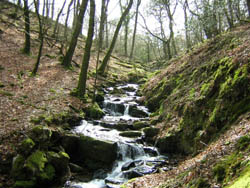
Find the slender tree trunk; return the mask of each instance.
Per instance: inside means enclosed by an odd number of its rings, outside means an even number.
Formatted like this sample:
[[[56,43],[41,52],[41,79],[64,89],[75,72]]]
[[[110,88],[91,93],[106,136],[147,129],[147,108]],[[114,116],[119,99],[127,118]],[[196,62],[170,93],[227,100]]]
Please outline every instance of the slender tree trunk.
[[[88,0],[82,0],[82,3],[80,7],[80,11],[78,16],[77,18],[77,22],[75,27],[74,30],[69,47],[64,58],[62,63],[65,67],[69,68],[71,65],[72,58],[77,44],[78,38],[79,35],[82,29],[83,21],[85,13],[87,8]]]
[[[94,0],[90,0],[90,16],[89,21],[88,34],[86,42],[84,55],[80,74],[77,88],[78,96],[80,97],[84,97],[86,90],[87,75],[89,64],[90,57],[92,44],[94,32],[95,20],[95,2]]]
[[[37,58],[36,63],[32,72],[31,75],[34,76],[36,75],[39,67],[40,61],[42,54],[43,45],[44,41],[44,34],[43,27],[44,27],[42,22],[42,18],[40,16],[38,8],[38,5],[36,1],[34,0],[36,14],[39,22],[39,29],[40,43],[39,50]],[[44,10],[46,9],[43,9],[43,12],[42,17],[44,16]],[[44,5],[45,7],[45,4]]]
[[[67,42],[67,38],[68,28],[68,21],[70,13],[70,10],[72,5],[74,1],[75,0],[71,0],[69,5],[68,6],[67,13],[64,26],[64,37],[66,42]]]
[[[191,48],[191,43],[189,33],[188,22],[187,7],[187,2],[185,2],[183,6],[184,14],[184,18],[185,32],[186,44],[186,48],[189,49]]]
[[[57,31],[58,27],[59,19],[62,13],[66,3],[66,0],[65,0],[62,7],[59,12],[57,16],[55,24],[54,29],[52,36],[55,37],[57,35]]]
[[[109,34],[108,29],[109,31],[108,24],[108,10],[109,0],[107,0],[105,14],[105,33],[106,37],[105,42],[105,48],[108,48],[109,46]]]
[[[125,19],[125,29],[124,44],[124,54],[126,58],[128,55],[128,39],[129,25],[129,19],[131,19],[127,16]]]
[[[25,54],[30,54],[30,20],[29,13],[28,0],[23,0],[24,4],[24,10],[25,26],[25,42],[24,46],[23,51]]]
[[[52,21],[54,19],[55,5],[55,0],[53,0],[52,3],[51,17]]]
[[[233,1],[232,0],[228,0],[228,7],[230,15],[230,28],[233,28],[234,24],[234,16],[233,9],[232,4],[233,6]]]
[[[107,0],[102,0],[102,4],[101,13],[100,23],[98,37],[97,55],[96,68],[96,74],[95,78],[94,89],[93,102],[97,101],[96,100],[96,89],[98,88],[96,88],[98,77],[98,70],[100,55],[100,50],[101,50],[103,45],[104,31],[105,14],[105,8],[106,10],[105,6],[106,2],[105,1]]]
[[[18,0],[17,3],[16,7],[15,8],[14,17],[16,20],[18,13],[18,11],[21,7],[21,0]]]
[[[99,34],[98,41],[99,39],[99,44],[98,48],[101,48],[99,49],[98,50],[102,49],[103,47],[104,30],[105,20],[106,14],[105,16],[106,12],[106,0],[102,0],[101,15],[100,21]]]
[[[49,0],[46,0],[46,18],[48,21],[50,10]]]
[[[170,43],[172,44],[173,50],[173,54],[176,55],[177,53],[177,51],[175,41],[173,27],[173,16],[170,9],[170,7],[168,4],[167,10],[169,19],[169,23],[170,37]]]
[[[121,27],[122,25],[122,23],[126,17],[130,10],[132,6],[133,2],[133,0],[130,0],[128,5],[124,12],[123,13],[119,21],[114,34],[110,47],[105,57],[104,58],[102,63],[101,66],[100,65],[98,72],[99,70],[100,74],[104,74],[106,68],[111,55],[113,50],[115,46],[116,41]]]
[[[250,18],[250,0],[246,0],[248,12],[248,18]]]
[[[139,7],[141,3],[141,0],[137,0],[136,10],[135,19],[134,29],[133,34],[132,43],[130,55],[129,59],[130,61],[132,60],[134,51],[135,43],[137,29],[138,17],[139,11]],[[149,46],[148,44],[147,46]]]

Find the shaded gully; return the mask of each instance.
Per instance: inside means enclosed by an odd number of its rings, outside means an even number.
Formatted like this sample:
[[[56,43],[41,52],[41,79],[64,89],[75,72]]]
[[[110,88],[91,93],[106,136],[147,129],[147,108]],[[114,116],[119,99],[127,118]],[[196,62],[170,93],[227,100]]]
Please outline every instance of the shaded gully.
[[[144,135],[142,129],[149,126],[149,119],[148,117],[149,113],[146,107],[138,104],[139,96],[137,97],[138,85],[134,84],[128,84],[115,87],[112,87],[105,89],[105,97],[102,105],[101,105],[106,115],[100,120],[94,121],[89,121],[83,120],[80,126],[75,127],[74,132],[80,134],[99,140],[115,143],[117,156],[112,166],[112,169],[108,172],[102,169],[96,170],[91,181],[87,182],[69,181],[65,184],[65,187],[74,188],[113,188],[120,187],[120,185],[132,178],[139,177],[148,174],[155,173],[161,171],[170,170],[169,161],[167,156],[160,155],[157,148],[147,145],[144,141]],[[139,126],[135,126],[135,122],[144,122]]]

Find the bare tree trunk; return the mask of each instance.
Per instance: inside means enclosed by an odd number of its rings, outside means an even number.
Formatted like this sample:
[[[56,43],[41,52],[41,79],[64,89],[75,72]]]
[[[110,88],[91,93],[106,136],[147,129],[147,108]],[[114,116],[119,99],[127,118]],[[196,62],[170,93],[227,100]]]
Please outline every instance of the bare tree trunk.
[[[109,34],[108,29],[109,31],[108,26],[108,10],[109,0],[107,0],[105,14],[105,32],[106,36],[105,43],[105,48],[108,48],[109,46]]]
[[[129,60],[131,61],[132,60],[134,51],[135,43],[137,29],[138,17],[139,11],[139,7],[141,3],[141,0],[137,0],[136,10],[135,19],[134,29],[133,33],[132,44]],[[147,46],[149,46],[148,44]]]
[[[128,55],[128,39],[129,25],[129,19],[131,19],[127,16],[125,19],[125,23],[124,21],[125,25],[125,29],[124,44],[124,54],[126,58]]]
[[[126,17],[130,10],[132,6],[133,2],[133,0],[130,0],[128,5],[124,12],[123,13],[117,25],[112,41],[109,49],[105,57],[104,58],[102,63],[100,67],[99,68],[98,72],[101,74],[104,74],[106,68],[108,64],[108,62],[112,53],[113,49],[114,49],[115,45],[120,29],[122,25],[122,23]]]
[[[67,13],[64,26],[64,37],[66,42],[67,42],[67,38],[68,28],[68,21],[70,13],[70,9],[74,1],[75,0],[71,0],[69,5],[68,6]]]
[[[49,17],[50,9],[49,1],[51,0],[46,0],[46,19],[50,18]]]
[[[44,41],[44,34],[43,27],[44,27],[43,25],[42,18],[41,18],[39,13],[38,6],[37,2],[34,0],[35,7],[35,11],[39,22],[39,35],[40,43],[39,50],[37,58],[36,63],[32,72],[31,75],[34,76],[36,75],[39,67],[40,61],[42,54],[43,45]],[[44,17],[44,10],[46,9],[43,9],[42,17]],[[45,7],[45,4],[44,5]]]
[[[176,55],[177,53],[177,51],[175,41],[173,27],[173,13],[171,11],[170,3],[166,3],[165,5],[167,12],[169,20],[169,25],[170,35],[169,40],[170,38],[170,43],[172,44],[173,50],[173,55]]]
[[[94,89],[93,102],[97,101],[96,100],[96,89],[98,88],[96,88],[98,76],[98,69],[100,56],[100,52],[102,48],[103,44],[104,32],[105,13],[105,8],[106,10],[105,6],[106,2],[105,1],[107,0],[102,0],[101,16],[100,21],[99,31],[98,38],[97,54],[96,69],[96,73],[95,78]]]
[[[185,32],[186,44],[186,48],[189,49],[191,48],[191,43],[189,33],[188,23],[187,8],[187,0],[186,0],[184,4],[183,3],[184,18]]]
[[[90,16],[89,21],[88,34],[86,42],[84,55],[80,74],[77,89],[77,93],[79,97],[84,97],[86,90],[87,75],[89,64],[91,50],[93,38],[94,33],[95,19],[95,2],[94,0],[90,0]]]
[[[250,18],[250,0],[246,0],[248,12],[248,18]]]
[[[83,21],[85,13],[87,8],[88,0],[83,0],[81,5],[79,14],[77,18],[76,26],[75,26],[74,30],[69,47],[64,58],[62,63],[65,67],[69,68],[71,65],[72,58],[77,44],[78,38],[79,35],[82,29]]]
[[[53,0],[52,3],[51,17],[52,21],[54,19],[55,5],[55,0]]]
[[[104,29],[106,14],[105,16],[106,12],[106,0],[102,0],[101,15],[100,21],[99,34],[98,38],[99,42],[99,44],[98,48],[100,48],[99,50],[103,48],[103,43],[104,33]]]
[[[23,0],[24,4],[24,10],[25,26],[25,44],[23,50],[24,53],[26,54],[30,54],[30,18],[29,13],[28,0]]]
[[[53,37],[55,37],[57,35],[57,31],[58,27],[59,19],[62,13],[66,3],[66,0],[65,0],[62,7],[59,12],[57,16],[55,24],[54,29],[52,36]]]
[[[17,3],[16,8],[15,6],[14,19],[18,18],[17,17],[18,13],[18,11],[21,7],[21,0],[18,0]]]

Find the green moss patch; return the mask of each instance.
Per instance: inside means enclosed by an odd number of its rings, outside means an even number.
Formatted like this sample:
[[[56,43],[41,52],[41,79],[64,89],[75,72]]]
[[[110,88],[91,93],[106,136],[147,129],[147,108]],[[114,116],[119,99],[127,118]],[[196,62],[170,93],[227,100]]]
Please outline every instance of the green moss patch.
[[[169,133],[169,129],[174,130],[173,127],[179,127],[171,132],[179,141],[176,151],[185,150],[186,153],[194,153],[200,150],[204,147],[200,142],[208,143],[224,130],[237,120],[240,115],[250,111],[250,66],[249,62],[242,54],[233,56],[235,48],[242,43],[242,40],[236,40],[240,35],[245,37],[245,33],[226,33],[208,41],[199,48],[189,54],[171,62],[169,66],[153,77],[146,83],[142,92],[146,95],[146,104],[153,114],[160,116],[159,120],[165,123],[160,124],[165,127],[162,129]],[[232,51],[231,45],[233,45],[234,50]],[[163,132],[161,135],[165,135]]]
[[[225,187],[228,188],[249,188],[250,186],[250,166],[247,166],[249,167],[245,169],[240,177],[238,178],[237,179],[232,185]]]
[[[42,151],[36,150],[38,151],[34,152],[31,156],[29,156],[26,162],[26,167],[30,170],[32,171],[30,172],[35,172],[37,171],[42,172],[44,170],[45,166],[45,165],[48,161],[46,157],[46,154]]]

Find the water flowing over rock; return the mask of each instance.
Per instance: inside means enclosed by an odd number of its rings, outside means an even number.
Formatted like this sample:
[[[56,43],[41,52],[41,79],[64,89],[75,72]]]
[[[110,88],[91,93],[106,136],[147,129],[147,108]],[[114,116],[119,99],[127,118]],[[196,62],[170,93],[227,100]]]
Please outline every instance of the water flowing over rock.
[[[100,105],[105,113],[104,117],[100,120],[90,121],[83,120],[80,126],[74,128],[73,133],[81,134],[80,138],[80,142],[76,143],[75,138],[74,136],[68,136],[64,138],[64,144],[67,152],[69,150],[69,156],[74,147],[66,147],[67,144],[75,143],[77,146],[78,155],[89,169],[96,170],[91,181],[84,182],[78,181],[67,182],[66,187],[93,188],[111,188],[118,187],[129,179],[142,176],[148,174],[157,172],[159,168],[163,168],[167,164],[168,158],[161,158],[156,148],[143,145],[145,134],[148,137],[153,137],[158,133],[158,129],[153,129],[143,130],[151,127],[148,121],[149,112],[146,108],[136,103],[140,97],[136,95],[139,85],[131,84],[116,87],[115,88],[111,87],[106,89],[103,103]],[[107,170],[109,165],[113,165],[111,171]]]

